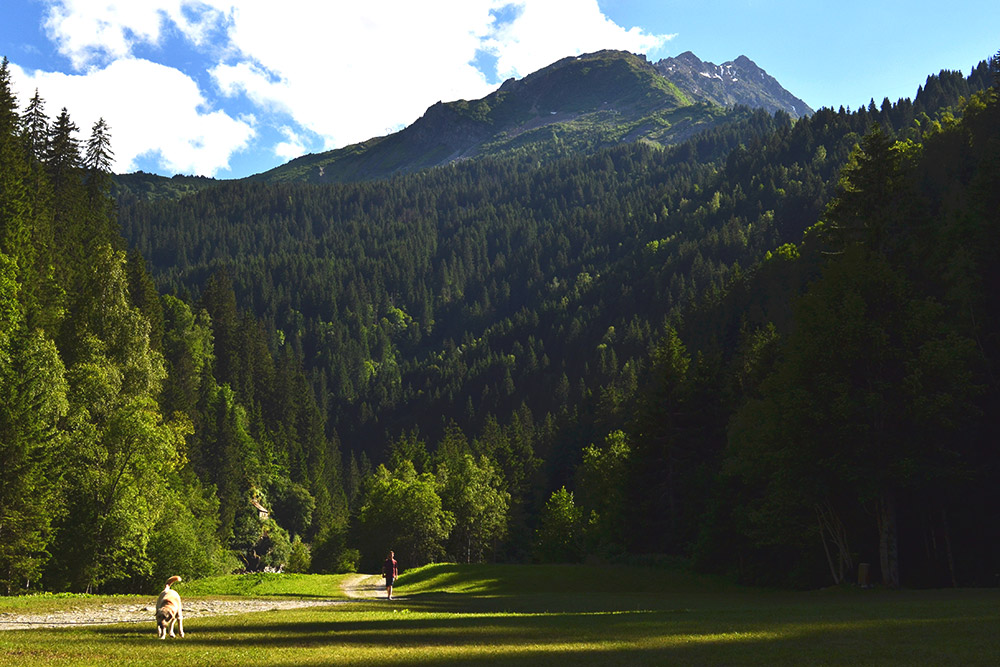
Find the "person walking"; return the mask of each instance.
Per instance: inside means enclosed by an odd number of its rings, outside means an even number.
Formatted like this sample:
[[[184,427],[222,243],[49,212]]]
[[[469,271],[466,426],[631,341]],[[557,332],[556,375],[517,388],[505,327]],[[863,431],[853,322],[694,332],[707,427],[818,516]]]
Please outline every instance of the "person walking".
[[[393,583],[398,575],[397,562],[394,558],[394,552],[390,550],[388,556],[383,564],[382,575],[385,579],[387,596],[387,599],[392,600],[392,593]]]

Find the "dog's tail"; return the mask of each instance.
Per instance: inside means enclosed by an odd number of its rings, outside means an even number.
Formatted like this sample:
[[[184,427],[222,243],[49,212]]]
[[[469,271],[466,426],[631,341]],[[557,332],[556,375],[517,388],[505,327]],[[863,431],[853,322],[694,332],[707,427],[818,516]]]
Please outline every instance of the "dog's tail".
[[[168,578],[166,582],[165,587],[168,588],[173,584],[182,581],[181,577],[179,576],[173,576],[169,578]]]

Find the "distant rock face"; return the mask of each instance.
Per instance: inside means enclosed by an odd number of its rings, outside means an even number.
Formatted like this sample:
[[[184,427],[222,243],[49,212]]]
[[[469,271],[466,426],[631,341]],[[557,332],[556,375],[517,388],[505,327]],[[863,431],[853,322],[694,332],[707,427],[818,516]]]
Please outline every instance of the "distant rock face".
[[[654,65],[659,73],[695,99],[724,106],[743,105],[755,108],[762,108],[771,112],[781,110],[787,112],[794,118],[812,114],[813,110],[803,101],[787,91],[773,78],[743,54],[735,60],[718,65],[701,60],[689,51],[677,56],[661,60]]]

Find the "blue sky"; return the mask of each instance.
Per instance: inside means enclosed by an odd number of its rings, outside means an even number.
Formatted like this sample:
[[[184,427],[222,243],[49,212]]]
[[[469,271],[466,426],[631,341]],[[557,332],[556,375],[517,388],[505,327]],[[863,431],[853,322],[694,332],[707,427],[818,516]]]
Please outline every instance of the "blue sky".
[[[647,54],[652,61],[688,51],[717,64],[746,55],[811,106],[856,107],[872,99],[912,97],[928,75],[943,69],[968,70],[1000,48],[1000,1],[926,2],[735,0],[291,0],[0,0],[0,56],[7,55],[16,92],[23,105],[37,87],[53,118],[64,105],[85,135],[100,116],[110,124],[119,173],[139,169],[167,175],[182,173],[232,178],[263,171],[304,153],[328,150],[397,130],[415,121],[433,102],[483,97],[508,77],[521,77],[563,57],[612,47]]]

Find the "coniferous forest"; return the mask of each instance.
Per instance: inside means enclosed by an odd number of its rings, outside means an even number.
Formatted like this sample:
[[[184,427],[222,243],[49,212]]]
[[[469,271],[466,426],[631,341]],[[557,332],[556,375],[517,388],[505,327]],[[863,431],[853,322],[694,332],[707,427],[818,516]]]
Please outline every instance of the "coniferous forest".
[[[65,108],[52,118],[42,95],[16,100],[5,59],[0,78],[0,591],[138,591],[175,574],[189,578],[236,571],[371,572],[392,547],[403,569],[434,561],[685,563],[747,583],[805,588],[855,582],[863,562],[886,587],[995,586],[1000,559],[1000,530],[990,518],[1000,506],[1000,216],[1000,54],[970,71],[931,75],[913,98],[850,110],[825,108],[800,119],[737,106],[714,114],[723,120],[672,146],[642,141],[568,152],[524,146],[439,167],[372,180],[329,184],[162,179],[154,196],[133,185],[142,175],[112,176],[113,130],[101,120],[82,135]]]

